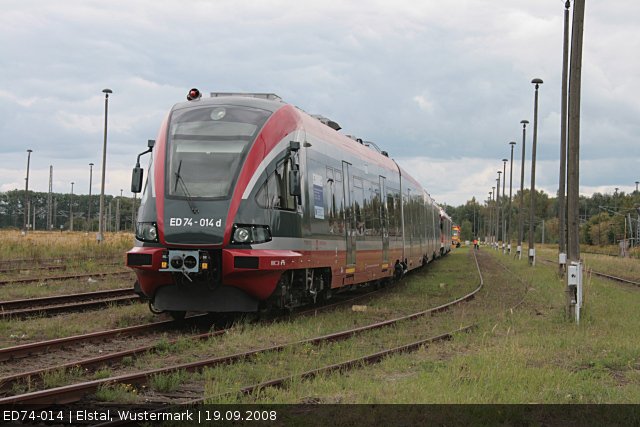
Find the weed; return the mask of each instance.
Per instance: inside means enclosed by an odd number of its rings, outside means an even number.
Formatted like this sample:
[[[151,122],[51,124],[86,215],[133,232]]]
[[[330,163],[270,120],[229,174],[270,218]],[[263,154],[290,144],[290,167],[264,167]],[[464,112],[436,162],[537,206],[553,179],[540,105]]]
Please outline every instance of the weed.
[[[156,374],[151,376],[149,383],[150,387],[154,390],[163,393],[174,391],[178,389],[183,382],[185,382],[189,375],[186,371],[182,370],[172,372],[165,374]]]
[[[104,384],[99,387],[95,394],[95,398],[100,401],[124,403],[133,403],[137,401],[138,397],[138,392],[134,385],[117,383],[118,384]]]
[[[95,372],[93,376],[95,380],[96,379],[103,379],[111,377],[113,375],[113,371],[110,368],[104,367]]]
[[[45,388],[53,388],[69,384],[70,383],[81,378],[84,374],[84,370],[80,367],[76,366],[68,369],[64,368],[57,369],[46,371],[42,374],[42,378],[43,384]]]

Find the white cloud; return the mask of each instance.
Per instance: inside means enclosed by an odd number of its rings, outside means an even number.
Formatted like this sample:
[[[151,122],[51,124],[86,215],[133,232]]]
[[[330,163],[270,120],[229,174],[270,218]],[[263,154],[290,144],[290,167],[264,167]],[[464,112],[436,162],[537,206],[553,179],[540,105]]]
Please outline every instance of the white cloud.
[[[473,195],[484,200],[509,149],[509,140],[521,141],[520,119],[532,120],[533,100],[532,77],[541,77],[538,158],[538,187],[555,194],[559,137],[560,73],[563,2],[558,0],[497,2],[488,0],[461,0],[457,2],[398,0],[300,2],[289,0],[267,0],[243,3],[229,0],[180,2],[73,0],[58,3],[41,0],[6,0],[0,18],[0,38],[12,41],[0,45],[0,55],[6,59],[0,89],[0,190],[23,185],[26,147],[34,149],[32,168],[35,188],[47,189],[49,163],[54,165],[60,183],[75,180],[80,188],[88,188],[88,162],[100,163],[104,112],[103,87],[114,89],[109,106],[109,192],[127,188],[131,164],[150,138],[154,138],[167,111],[194,86],[204,91],[273,91],[307,111],[332,117],[349,132],[373,141],[398,158],[442,203],[463,203]],[[586,11],[583,75],[581,149],[583,190],[633,186],[637,173],[640,91],[635,83],[640,60],[634,53],[640,48],[640,3],[625,0],[613,7],[605,2],[589,4]],[[529,127],[527,157],[531,157],[531,131]]]

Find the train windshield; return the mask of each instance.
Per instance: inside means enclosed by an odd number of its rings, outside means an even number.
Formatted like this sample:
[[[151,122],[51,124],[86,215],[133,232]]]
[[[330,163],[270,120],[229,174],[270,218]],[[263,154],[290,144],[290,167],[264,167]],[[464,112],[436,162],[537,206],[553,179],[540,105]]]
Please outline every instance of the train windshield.
[[[245,156],[263,125],[271,113],[264,110],[245,107],[219,106],[195,108],[174,111],[171,118],[168,140],[168,155],[166,184],[168,196],[192,198],[213,198],[228,197]]]

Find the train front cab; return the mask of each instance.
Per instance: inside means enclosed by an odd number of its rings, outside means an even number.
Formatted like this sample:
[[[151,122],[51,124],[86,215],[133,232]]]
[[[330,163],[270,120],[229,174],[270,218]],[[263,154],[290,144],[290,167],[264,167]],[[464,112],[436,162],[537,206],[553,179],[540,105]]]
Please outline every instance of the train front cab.
[[[136,245],[127,253],[127,265],[136,271],[138,291],[151,300],[152,310],[173,312],[190,311],[226,312],[231,311],[257,311],[259,302],[270,296],[285,269],[301,256],[298,252],[273,250],[261,251],[254,249],[272,240],[273,215],[242,198],[243,191],[249,184],[271,143],[281,141],[295,132],[297,123],[283,103],[243,100],[210,100],[200,103],[177,104],[161,128],[153,151],[144,193],[139,210],[136,231]],[[142,184],[142,172],[137,164],[131,189],[139,191]]]

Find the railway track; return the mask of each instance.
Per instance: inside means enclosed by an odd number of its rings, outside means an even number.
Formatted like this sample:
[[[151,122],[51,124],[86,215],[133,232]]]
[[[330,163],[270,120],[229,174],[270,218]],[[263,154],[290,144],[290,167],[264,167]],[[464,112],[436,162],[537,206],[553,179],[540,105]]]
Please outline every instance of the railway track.
[[[41,266],[18,267],[4,268],[0,269],[0,273],[18,273],[23,271],[40,270],[45,270],[49,271],[54,270],[66,270],[67,267],[64,265],[45,265]]]
[[[113,276],[132,275],[133,271],[121,271],[117,272],[103,272],[79,274],[75,274],[52,276],[45,277],[25,278],[10,279],[0,280],[0,286],[15,284],[23,284],[40,282],[59,281],[99,277]]]
[[[171,330],[181,325],[181,330],[188,329],[203,329],[200,321],[204,320],[205,330],[209,329],[210,323],[206,324],[206,315],[201,314],[188,317],[181,324],[172,320],[134,326],[57,339],[0,349],[0,362],[18,359],[48,352],[52,350],[93,343],[109,341],[117,338],[128,337],[132,338]],[[126,358],[133,358],[156,350],[160,341],[156,340],[150,344],[144,345],[121,351],[113,352],[94,357],[78,360],[21,373],[0,377],[0,393],[8,394],[27,379],[30,387],[35,388],[41,388],[43,375],[55,370],[78,368],[88,371],[101,367],[114,365]],[[363,294],[330,304],[302,310],[292,314],[289,318],[294,317],[313,316],[319,312],[328,310],[366,298],[371,298],[381,290],[373,290]],[[182,336],[162,342],[166,345],[171,345],[181,340],[187,339],[194,342],[208,339],[228,332],[228,328],[194,334],[187,337]]]
[[[62,313],[81,311],[97,308],[101,308],[108,305],[127,303],[141,299],[136,295],[131,288],[123,288],[121,289],[99,291],[86,293],[65,295],[50,297],[25,299],[0,302],[0,318],[5,319],[22,319],[33,316],[39,315],[49,316]]]
[[[624,278],[622,278],[611,275],[593,270],[594,269],[588,268],[587,272],[597,276],[613,281],[626,284],[632,285],[640,288],[640,282]],[[540,258],[541,261],[549,264],[553,264],[557,265],[556,261]]]
[[[11,268],[6,266],[12,266],[17,265],[20,267],[25,267],[21,264],[26,264],[33,265],[34,263],[47,264],[58,264],[64,262],[72,262],[95,261],[103,261],[103,258],[97,258],[94,256],[83,256],[81,257],[65,257],[43,258],[26,258],[20,259],[0,260],[0,267],[7,268]],[[109,258],[107,262],[116,262],[120,260],[115,258]]]
[[[479,286],[471,292],[461,297],[442,305],[407,315],[388,320],[381,321],[360,327],[329,334],[287,343],[273,345],[248,351],[202,359],[195,362],[172,365],[161,368],[121,375],[104,379],[91,381],[45,390],[7,397],[0,399],[0,404],[10,404],[23,403],[43,405],[60,404],[69,404],[80,400],[104,386],[116,384],[144,385],[154,376],[180,371],[191,372],[200,371],[205,368],[229,364],[253,358],[261,354],[280,351],[295,346],[312,345],[316,346],[323,343],[339,341],[358,336],[370,331],[396,325],[400,322],[414,320],[445,311],[454,306],[473,299],[482,288],[482,281]],[[319,310],[314,308],[309,312],[315,312]]]
[[[412,352],[435,343],[452,339],[456,334],[468,332],[480,326],[480,321],[462,326],[456,329],[407,344],[387,349],[360,357],[341,362],[328,365],[294,375],[276,378],[272,379],[248,386],[244,386],[236,390],[212,397],[213,399],[218,398],[226,398],[241,395],[249,395],[262,390],[273,387],[282,388],[295,381],[308,380],[322,374],[327,374],[338,371],[343,372],[353,369],[357,369],[363,366],[378,363],[388,356],[404,353]],[[484,281],[477,258],[473,252],[477,270],[480,278],[480,286],[472,293],[475,294],[484,285]],[[517,279],[525,285],[525,294],[517,303],[508,309],[509,312],[522,304],[526,295],[527,286],[521,279]],[[194,405],[203,404],[207,398],[200,398],[184,403],[188,405]],[[512,275],[515,275],[504,264],[498,263]],[[122,425],[122,423],[116,423],[102,424],[103,426]]]

